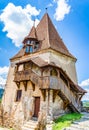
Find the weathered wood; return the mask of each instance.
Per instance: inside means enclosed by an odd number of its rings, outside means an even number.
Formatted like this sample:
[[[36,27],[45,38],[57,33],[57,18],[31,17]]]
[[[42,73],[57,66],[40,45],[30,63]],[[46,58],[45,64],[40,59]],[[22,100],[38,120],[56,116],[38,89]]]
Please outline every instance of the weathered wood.
[[[55,102],[56,97],[59,91],[60,90],[53,90],[53,102]]]
[[[16,84],[19,90],[20,86],[20,82],[16,82]]]
[[[35,91],[35,84],[32,82],[31,81],[32,85],[33,91]]]
[[[41,92],[43,97],[43,101],[47,100],[46,99],[46,90],[45,89],[41,89]]]
[[[68,99],[65,103],[64,101],[63,108],[65,110],[69,103]]]
[[[24,84],[25,91],[27,91],[27,81],[23,81],[23,86]]]

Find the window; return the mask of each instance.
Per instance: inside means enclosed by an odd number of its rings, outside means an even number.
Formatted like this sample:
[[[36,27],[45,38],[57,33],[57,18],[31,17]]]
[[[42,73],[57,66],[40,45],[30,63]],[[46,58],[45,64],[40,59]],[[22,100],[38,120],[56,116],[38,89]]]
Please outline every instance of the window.
[[[38,49],[39,45],[39,42],[37,40],[34,44],[34,51]]]
[[[25,52],[28,53],[30,52],[30,46],[26,46],[26,48]]]
[[[22,94],[22,90],[17,90],[16,98],[16,102],[19,101],[20,101]]]
[[[30,53],[34,52],[33,51],[33,46],[30,46]]]
[[[50,72],[50,75],[53,76],[58,76],[58,71],[57,73],[56,69],[52,69]]]
[[[27,43],[25,52],[27,53],[31,53],[36,51],[39,47],[39,42],[37,41],[32,41],[28,40]]]
[[[23,64],[20,64],[18,67],[18,71],[22,71],[23,69]]]
[[[30,67],[30,62],[28,62],[24,64],[24,70],[31,68]]]

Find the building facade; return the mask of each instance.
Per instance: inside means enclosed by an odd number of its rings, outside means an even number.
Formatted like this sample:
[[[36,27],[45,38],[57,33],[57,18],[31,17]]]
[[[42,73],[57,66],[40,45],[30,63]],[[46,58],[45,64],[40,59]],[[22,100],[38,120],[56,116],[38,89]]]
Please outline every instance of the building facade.
[[[49,15],[46,12],[40,22],[36,28],[33,26],[29,34],[24,38],[23,43],[22,49],[13,57],[10,60],[10,66],[6,84],[5,92],[4,94],[2,103],[4,107],[4,113],[8,113],[9,115],[13,116],[13,119],[22,121],[22,122],[36,119],[37,120],[44,123],[45,124],[50,121],[53,120],[62,114],[66,112],[80,112],[81,108],[81,99],[83,95],[87,92],[78,86],[76,71],[75,62],[76,64],[76,58],[70,53],[60,37],[50,19]]]

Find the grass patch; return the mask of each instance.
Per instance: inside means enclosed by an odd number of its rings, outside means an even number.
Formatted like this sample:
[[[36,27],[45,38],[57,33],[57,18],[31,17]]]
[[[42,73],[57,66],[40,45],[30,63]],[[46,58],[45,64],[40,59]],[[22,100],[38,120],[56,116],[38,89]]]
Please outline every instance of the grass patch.
[[[82,117],[82,114],[74,113],[70,113],[72,114],[66,114],[60,117],[56,120],[54,122],[53,126],[53,130],[61,130],[66,127],[70,126],[73,121],[78,120]]]

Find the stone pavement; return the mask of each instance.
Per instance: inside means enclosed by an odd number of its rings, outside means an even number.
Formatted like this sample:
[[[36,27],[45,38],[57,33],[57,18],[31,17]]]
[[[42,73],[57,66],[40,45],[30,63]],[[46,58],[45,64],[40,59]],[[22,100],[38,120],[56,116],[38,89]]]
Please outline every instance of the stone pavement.
[[[89,130],[89,113],[81,113],[85,115],[80,119],[81,120],[76,121],[72,124],[70,125],[72,126],[62,129],[65,130]]]

